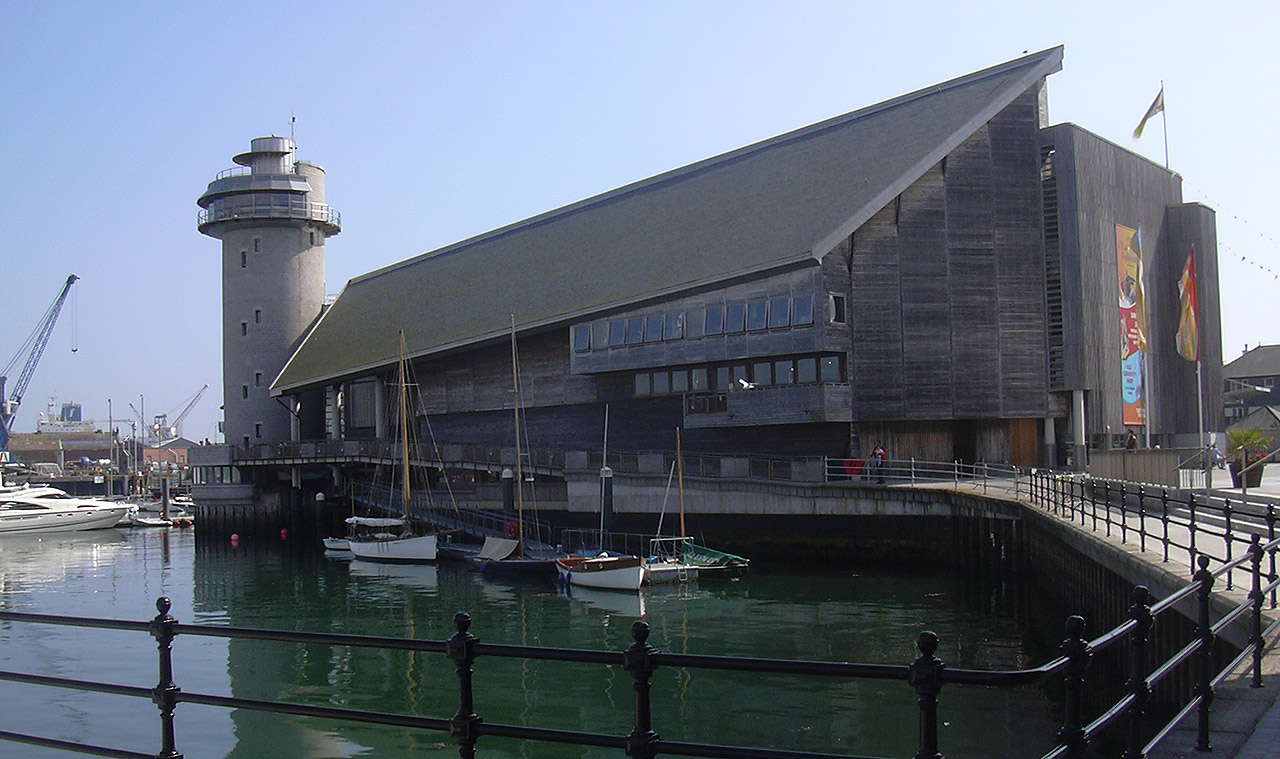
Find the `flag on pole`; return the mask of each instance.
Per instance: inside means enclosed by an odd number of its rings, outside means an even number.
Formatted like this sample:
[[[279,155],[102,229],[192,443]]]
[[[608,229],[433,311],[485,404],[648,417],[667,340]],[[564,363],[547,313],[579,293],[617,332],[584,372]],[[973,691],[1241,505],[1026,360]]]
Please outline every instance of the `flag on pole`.
[[[1136,140],[1141,137],[1144,128],[1147,121],[1156,115],[1164,111],[1164,105],[1163,86],[1160,91],[1142,118],[1140,122],[1133,132],[1133,136]]]
[[[1178,352],[1184,358],[1190,361],[1198,361],[1200,357],[1198,334],[1198,312],[1196,276],[1194,257],[1194,247],[1193,245],[1178,284],[1181,306],[1178,330],[1176,336]]]

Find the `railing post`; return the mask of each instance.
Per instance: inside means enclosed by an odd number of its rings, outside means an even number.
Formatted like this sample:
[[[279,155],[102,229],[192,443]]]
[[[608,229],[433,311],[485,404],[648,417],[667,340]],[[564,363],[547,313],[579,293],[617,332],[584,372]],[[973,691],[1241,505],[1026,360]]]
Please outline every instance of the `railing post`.
[[[642,620],[638,620],[630,627],[634,641],[623,654],[623,668],[632,675],[635,693],[634,726],[626,741],[626,755],[635,759],[653,759],[656,755],[655,743],[661,738],[652,730],[650,692],[650,679],[657,666],[653,661],[653,655],[657,653],[657,649],[647,644],[651,626]]]
[[[1267,530],[1267,540],[1268,544],[1272,543],[1276,537],[1276,518],[1274,504],[1268,502],[1266,518]],[[1268,551],[1270,560],[1269,579],[1269,583],[1274,582],[1277,578],[1276,556],[1278,548],[1273,547]],[[1277,608],[1277,590],[1274,586],[1271,591],[1270,608],[1274,610]]]
[[[1262,590],[1262,550],[1260,542],[1260,536],[1253,534],[1250,547],[1252,584],[1250,595],[1252,610],[1251,626],[1253,651],[1253,679],[1250,687],[1259,688],[1263,687],[1262,674],[1262,663],[1264,643],[1262,621],[1262,609],[1264,601],[1264,594]]]
[[[1162,561],[1166,563],[1169,561],[1169,522],[1168,499],[1168,489],[1162,486],[1161,499],[1161,515],[1162,529],[1163,557]]]
[[[458,685],[458,711],[450,721],[449,733],[459,744],[459,756],[463,759],[474,759],[479,725],[482,721],[474,711],[474,702],[472,676],[475,657],[474,648],[477,638],[468,632],[472,619],[466,612],[459,612],[454,615],[455,634],[446,641],[446,656],[454,662]]]
[[[1225,522],[1224,532],[1225,550],[1225,563],[1230,564],[1233,560],[1233,547],[1232,512],[1230,499],[1224,499],[1224,504],[1223,511]],[[1232,590],[1234,570],[1226,572],[1226,590]]]
[[[1139,525],[1139,536],[1140,552],[1145,553],[1147,534],[1145,524],[1145,509],[1144,490],[1141,484],[1138,487],[1138,503]]]
[[[925,630],[919,634],[916,642],[920,655],[908,668],[908,681],[915,689],[918,695],[919,715],[919,747],[914,759],[942,759],[942,755],[938,750],[937,713],[938,698],[941,688],[941,672],[945,666],[944,662],[935,656],[938,645],[938,637],[934,632]]]
[[[1131,672],[1128,685],[1134,700],[1129,713],[1128,744],[1123,759],[1144,759],[1143,721],[1147,704],[1151,695],[1151,689],[1147,678],[1146,665],[1148,636],[1154,622],[1150,607],[1150,594],[1147,587],[1138,584],[1133,591],[1133,603],[1130,609],[1130,618],[1136,622],[1130,637]]]
[[[1112,522],[1111,511],[1111,503],[1110,480],[1104,481],[1104,522],[1106,530],[1106,535],[1109,539],[1111,535],[1111,526]],[[1097,526],[1096,522],[1097,516],[1097,511],[1095,506],[1095,520],[1094,529],[1096,532]]]
[[[1189,518],[1188,522],[1189,538],[1189,552],[1191,559],[1191,564],[1190,569],[1194,574],[1196,567],[1197,546],[1196,537],[1196,494],[1191,492],[1188,496]]]
[[[1213,583],[1212,573],[1208,571],[1209,560],[1207,556],[1202,555],[1196,558],[1199,569],[1193,577],[1198,584],[1198,635],[1200,639],[1198,653],[1198,681],[1194,692],[1200,699],[1198,713],[1197,750],[1206,752],[1212,750],[1210,738],[1210,709],[1214,694],[1211,680],[1212,676],[1212,648],[1215,637],[1210,624],[1210,596]]]
[[[1070,616],[1066,623],[1067,637],[1060,646],[1060,652],[1069,659],[1064,675],[1065,695],[1064,723],[1057,734],[1057,740],[1068,748],[1067,756],[1076,759],[1083,756],[1088,744],[1083,725],[1083,704],[1084,674],[1092,656],[1091,646],[1083,637],[1085,630],[1085,620],[1079,616]]]
[[[182,755],[176,749],[173,715],[180,690],[173,682],[171,644],[175,635],[173,628],[178,621],[168,613],[171,608],[171,600],[167,597],[159,597],[155,603],[158,615],[150,621],[150,633],[157,642],[159,657],[159,677],[157,685],[152,690],[152,701],[160,710],[162,736],[162,748],[156,755],[157,759],[181,759]]]

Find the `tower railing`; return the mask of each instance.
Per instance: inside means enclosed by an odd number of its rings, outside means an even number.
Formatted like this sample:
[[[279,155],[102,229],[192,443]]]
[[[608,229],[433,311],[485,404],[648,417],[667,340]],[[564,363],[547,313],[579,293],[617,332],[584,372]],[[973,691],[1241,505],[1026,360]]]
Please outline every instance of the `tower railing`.
[[[217,201],[198,213],[198,226],[202,228],[210,224],[227,221],[261,219],[290,219],[319,222],[337,227],[341,227],[341,214],[328,204],[292,199],[281,202],[277,193],[259,198],[252,194],[247,197],[243,196]]]

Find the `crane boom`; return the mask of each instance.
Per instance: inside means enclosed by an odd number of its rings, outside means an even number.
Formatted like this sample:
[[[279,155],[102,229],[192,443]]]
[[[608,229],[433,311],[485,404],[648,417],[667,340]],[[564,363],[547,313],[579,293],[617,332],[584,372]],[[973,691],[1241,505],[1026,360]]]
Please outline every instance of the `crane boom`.
[[[61,290],[32,333],[0,376],[0,451],[7,451],[13,419],[46,347],[73,284],[80,278],[76,275],[70,274],[64,284]],[[26,352],[26,360],[9,396],[4,398],[4,389],[8,373],[18,362]]]

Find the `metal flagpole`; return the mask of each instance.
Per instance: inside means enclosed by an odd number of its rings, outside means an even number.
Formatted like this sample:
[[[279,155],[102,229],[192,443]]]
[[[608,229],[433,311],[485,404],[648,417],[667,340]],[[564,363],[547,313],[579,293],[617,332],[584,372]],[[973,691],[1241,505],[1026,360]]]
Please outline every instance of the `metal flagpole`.
[[[1169,168],[1169,158],[1167,134],[1167,108],[1164,99],[1164,83],[1162,79],[1161,84],[1161,112],[1163,136],[1165,161],[1165,166],[1168,171]]]

